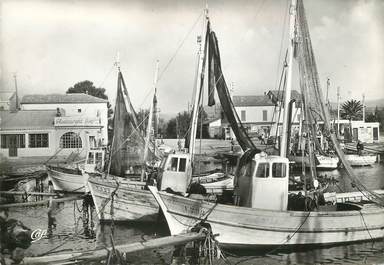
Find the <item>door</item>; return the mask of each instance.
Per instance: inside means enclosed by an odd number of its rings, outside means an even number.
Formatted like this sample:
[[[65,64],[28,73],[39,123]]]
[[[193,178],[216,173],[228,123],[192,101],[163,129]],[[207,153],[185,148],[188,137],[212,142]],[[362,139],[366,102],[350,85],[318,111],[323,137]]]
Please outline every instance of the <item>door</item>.
[[[9,138],[9,157],[17,157],[17,135],[10,135]]]

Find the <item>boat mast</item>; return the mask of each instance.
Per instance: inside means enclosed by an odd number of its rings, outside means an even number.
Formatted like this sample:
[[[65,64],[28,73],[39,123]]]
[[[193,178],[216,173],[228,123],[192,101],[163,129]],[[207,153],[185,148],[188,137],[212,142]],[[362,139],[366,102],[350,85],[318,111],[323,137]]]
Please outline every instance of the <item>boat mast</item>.
[[[157,59],[156,65],[153,83],[153,97],[150,108],[149,113],[147,127],[145,144],[143,160],[143,164],[141,177],[141,181],[144,181],[145,169],[145,164],[147,160],[148,155],[149,145],[151,138],[152,127],[153,117],[154,107],[156,95],[156,90],[158,78],[159,62]]]
[[[340,129],[340,124],[339,126],[340,122],[340,88],[338,85],[337,90],[337,133],[337,137],[339,137]]]
[[[280,148],[280,156],[286,157],[287,153],[287,148],[289,139],[288,138],[288,119],[292,118],[287,116],[289,112],[288,110],[291,97],[292,73],[292,67],[294,54],[295,36],[295,31],[296,9],[296,0],[291,0],[290,13],[290,24],[289,28],[290,32],[289,39],[290,42],[289,47],[288,63],[287,70],[287,85],[285,90],[284,101],[284,114],[283,119],[282,138]]]
[[[204,79],[204,69],[205,64],[204,64],[206,56],[206,39],[205,37],[206,33],[204,31],[205,35],[201,36],[201,40],[199,43],[199,50],[198,54],[199,58],[198,69],[198,77],[196,81],[195,94],[194,96],[193,107],[190,136],[189,151],[191,161],[194,161],[195,149],[195,140],[197,131],[199,107],[200,102],[201,98],[201,89]],[[208,5],[205,9],[205,14],[204,29],[206,29],[209,20],[208,13]]]

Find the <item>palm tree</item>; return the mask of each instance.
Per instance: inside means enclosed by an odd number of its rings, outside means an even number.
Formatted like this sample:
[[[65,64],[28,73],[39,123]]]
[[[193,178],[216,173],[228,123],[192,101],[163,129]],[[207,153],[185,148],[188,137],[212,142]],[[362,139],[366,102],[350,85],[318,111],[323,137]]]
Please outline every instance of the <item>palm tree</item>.
[[[358,120],[362,119],[362,114],[363,106],[360,101],[359,101],[352,99],[352,100],[345,101],[341,107],[341,116],[344,120],[345,119],[349,120],[350,132],[351,137],[352,135],[352,120]]]

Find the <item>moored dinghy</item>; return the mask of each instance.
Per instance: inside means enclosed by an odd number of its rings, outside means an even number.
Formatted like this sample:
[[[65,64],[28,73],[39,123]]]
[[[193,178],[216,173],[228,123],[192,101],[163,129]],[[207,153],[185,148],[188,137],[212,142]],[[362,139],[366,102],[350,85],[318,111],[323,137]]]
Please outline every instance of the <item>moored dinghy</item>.
[[[289,168],[286,156],[287,138],[286,129],[283,128],[283,138],[280,156],[269,156],[262,154],[259,150],[250,148],[243,153],[236,176],[234,205],[227,205],[205,201],[203,198],[195,199],[159,191],[154,187],[150,187],[164,214],[172,234],[178,234],[189,230],[198,224],[204,223],[211,227],[213,234],[219,234],[216,238],[222,245],[230,247],[280,247],[298,245],[320,245],[344,243],[378,239],[384,237],[384,200],[375,193],[364,190],[374,197],[374,202],[356,205],[347,203],[301,210],[295,211],[288,211],[288,182]],[[295,26],[297,22],[298,32],[303,35],[296,39],[302,40],[298,48],[301,56],[305,55],[309,57],[299,60],[300,72],[311,71],[317,78],[317,72],[313,56],[302,0],[298,0],[296,12],[296,0],[293,0],[290,10],[290,41],[290,59],[287,67],[292,68],[293,54],[293,47],[295,43]],[[351,179],[362,190],[366,189],[355,176],[338,145],[334,132],[329,130],[329,114],[325,112],[325,105],[321,104],[326,126],[338,155]],[[209,46],[213,48],[218,60],[214,63],[216,87],[218,91],[226,87],[221,70],[216,39],[213,32],[208,28],[210,39]],[[285,98],[285,110],[290,99],[291,68],[288,74]],[[320,86],[306,83],[305,88],[313,86],[318,96],[322,96]],[[311,65],[312,70],[302,69]],[[285,123],[288,116],[284,115]]]

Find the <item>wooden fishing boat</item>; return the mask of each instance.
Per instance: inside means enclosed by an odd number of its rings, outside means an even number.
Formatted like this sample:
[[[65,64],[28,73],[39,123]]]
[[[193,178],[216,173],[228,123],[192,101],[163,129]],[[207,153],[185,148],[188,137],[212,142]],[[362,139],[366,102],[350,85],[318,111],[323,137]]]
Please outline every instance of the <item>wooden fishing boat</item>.
[[[155,187],[149,187],[160,206],[165,217],[172,235],[182,233],[200,225],[211,228],[213,234],[219,234],[216,238],[221,245],[228,247],[244,248],[306,246],[336,244],[384,238],[384,202],[383,198],[365,188],[354,174],[338,144],[334,132],[330,130],[330,123],[329,114],[322,98],[322,93],[318,82],[317,72],[302,0],[292,0],[290,11],[290,38],[287,81],[285,90],[282,138],[279,156],[269,156],[241,141],[246,141],[235,128],[234,132],[244,152],[240,159],[236,175],[233,205],[227,205],[216,202],[209,202],[202,196],[181,196],[164,191],[160,191]],[[302,77],[301,84],[306,103],[309,103],[309,89],[313,89],[315,94],[320,97],[318,102],[327,132],[335,147],[336,152],[344,166],[348,176],[358,188],[371,196],[372,202],[359,204],[341,203],[333,205],[316,205],[312,208],[308,208],[305,202],[303,209],[292,211],[288,209],[289,161],[287,157],[287,152],[289,141],[288,110],[292,77],[292,68],[294,49],[299,63],[299,71],[302,76],[311,76],[315,81]],[[220,96],[227,98],[227,102],[231,102],[221,69],[219,52],[215,35],[211,30],[207,21],[207,29],[206,40],[212,54],[208,55],[211,64],[209,68],[214,70],[213,82]],[[220,98],[225,114],[230,114],[232,108],[226,106]],[[305,113],[306,119],[310,119],[309,106],[305,106]],[[236,126],[237,121],[229,119],[231,126]],[[310,165],[313,173],[314,164]],[[295,44],[296,39],[302,40]]]
[[[87,172],[94,172],[103,167],[104,163],[104,150],[101,148],[93,148],[88,151],[86,156],[85,163],[81,167],[59,166],[48,165],[46,166],[49,179],[52,183],[53,187],[55,191],[61,191],[75,193],[83,193],[87,191],[87,187],[88,175],[82,173]]]
[[[110,175],[98,174],[88,174],[92,176],[88,178],[88,186],[93,198],[99,220],[104,221],[126,221],[149,222],[154,222],[158,220],[159,206],[152,194],[148,189],[147,183],[139,181],[133,181],[128,179]],[[213,194],[220,195],[226,190],[230,191],[233,190],[233,176],[228,177],[223,175],[219,180],[216,176],[207,176],[200,179],[195,178],[194,181],[199,182],[204,186],[208,194]],[[215,180],[211,182],[209,180],[210,177]]]
[[[161,191],[157,191],[155,187],[149,187],[160,204],[166,219],[172,235],[179,234],[189,230],[201,222],[209,224],[213,232],[220,234],[216,238],[221,245],[228,247],[249,247],[253,248],[258,247],[289,245],[299,245],[332,244],[377,239],[384,237],[384,209],[371,204],[358,205],[354,204],[338,204],[339,208],[344,211],[318,211],[314,212],[300,211],[282,211],[233,206],[213,203],[202,200],[191,199]],[[363,219],[367,225],[364,224]]]

